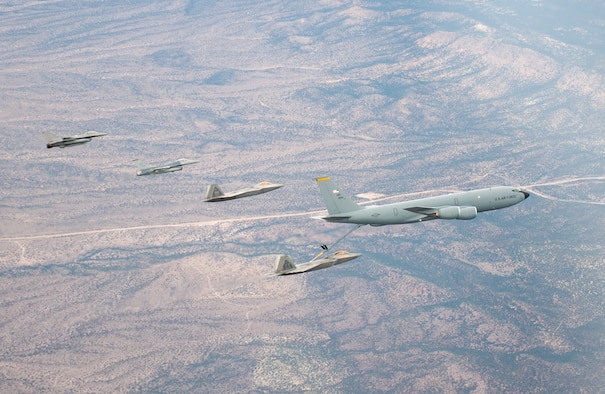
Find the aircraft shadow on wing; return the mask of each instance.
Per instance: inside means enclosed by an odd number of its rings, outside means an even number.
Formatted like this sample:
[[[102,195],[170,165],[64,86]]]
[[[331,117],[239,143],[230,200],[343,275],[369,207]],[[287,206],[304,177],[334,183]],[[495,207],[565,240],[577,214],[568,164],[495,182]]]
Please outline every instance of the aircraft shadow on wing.
[[[152,175],[161,174],[171,172],[179,171],[183,169],[183,166],[197,163],[200,161],[191,160],[183,158],[178,160],[170,163],[155,165],[150,165],[146,164],[139,159],[133,160],[137,166],[138,169],[136,173],[137,176]]]
[[[88,131],[83,134],[70,136],[59,136],[47,131],[44,134],[47,140],[47,148],[49,149],[55,147],[63,148],[71,146],[79,145],[90,142],[93,138],[107,135],[109,134],[95,131]]]
[[[223,192],[219,185],[215,183],[209,185],[207,189],[205,202],[215,202],[226,201],[241,198],[252,196],[269,192],[282,187],[282,184],[277,184],[266,181],[263,181],[253,186],[246,188],[230,192]]]

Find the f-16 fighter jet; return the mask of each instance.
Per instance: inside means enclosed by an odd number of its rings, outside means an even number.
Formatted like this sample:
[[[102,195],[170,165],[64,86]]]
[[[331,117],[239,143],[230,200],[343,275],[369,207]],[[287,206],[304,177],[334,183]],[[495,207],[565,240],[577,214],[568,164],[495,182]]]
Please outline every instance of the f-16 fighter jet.
[[[282,187],[282,184],[275,184],[267,181],[263,181],[253,186],[243,189],[235,191],[224,193],[221,189],[218,184],[212,184],[208,186],[205,202],[212,202],[223,201],[246,197],[260,194],[268,192]]]
[[[319,258],[321,254],[314,259],[308,262],[299,264],[297,265],[292,262],[289,256],[285,255],[277,256],[275,264],[276,264],[274,272],[267,274],[273,276],[296,274],[327,268],[346,262],[361,256],[359,253],[349,253],[345,251],[339,251],[322,258]]]
[[[144,163],[138,159],[133,160],[139,169],[136,173],[137,176],[148,175],[152,175],[178,171],[182,170],[184,165],[199,163],[196,161],[182,158],[177,161],[165,164],[157,165],[148,165]]]
[[[90,142],[94,137],[98,137],[107,135],[107,133],[103,133],[95,131],[87,131],[86,133],[78,135],[64,137],[58,136],[48,131],[44,133],[47,140],[47,147],[48,149],[56,147],[64,148],[68,146],[79,145]]]
[[[500,186],[419,199],[389,204],[374,206],[360,206],[343,194],[329,177],[316,178],[322,196],[328,209],[328,215],[319,218],[329,222],[350,223],[376,226],[413,223],[436,219],[454,219],[465,220],[474,219],[478,212],[493,210],[509,207],[523,201],[529,197],[529,193],[513,186]]]

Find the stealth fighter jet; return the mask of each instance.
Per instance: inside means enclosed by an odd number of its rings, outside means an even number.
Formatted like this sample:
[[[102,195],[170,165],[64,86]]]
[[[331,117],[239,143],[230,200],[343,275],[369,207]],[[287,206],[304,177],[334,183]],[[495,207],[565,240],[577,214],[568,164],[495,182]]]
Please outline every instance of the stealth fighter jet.
[[[136,173],[137,176],[148,175],[152,175],[178,171],[182,170],[184,165],[199,163],[196,161],[182,158],[177,161],[165,164],[157,165],[148,165],[144,163],[138,159],[133,160],[139,169]]]
[[[260,194],[268,192],[282,187],[282,184],[275,184],[267,181],[263,181],[253,186],[243,189],[231,192],[224,193],[221,189],[218,184],[212,184],[208,186],[205,202],[212,202],[223,201],[246,197]]]
[[[289,256],[285,255],[279,255],[276,259],[274,272],[267,274],[272,276],[287,275],[295,274],[327,268],[349,261],[361,256],[359,253],[349,253],[345,251],[338,251],[320,259],[321,254],[309,262],[303,263],[297,265],[292,262]]]
[[[88,131],[83,134],[63,137],[59,136],[47,131],[44,133],[47,140],[47,148],[49,149],[55,147],[65,148],[66,147],[75,145],[79,145],[90,142],[94,137],[98,137],[107,135],[107,133],[103,133],[95,131]]]

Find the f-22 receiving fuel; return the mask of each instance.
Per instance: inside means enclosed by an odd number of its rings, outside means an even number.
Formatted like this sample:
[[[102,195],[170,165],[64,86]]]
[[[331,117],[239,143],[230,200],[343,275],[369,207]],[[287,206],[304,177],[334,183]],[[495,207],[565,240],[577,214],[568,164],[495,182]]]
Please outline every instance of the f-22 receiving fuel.
[[[54,147],[58,147],[63,148],[70,146],[79,145],[90,142],[93,138],[108,135],[105,133],[94,131],[88,131],[83,134],[70,136],[61,137],[54,134],[50,132],[46,131],[44,133],[47,140],[47,148],[49,149]]]
[[[275,262],[275,271],[268,274],[268,275],[273,276],[297,274],[331,267],[351,260],[361,256],[359,253],[350,253],[343,251],[339,251],[322,258],[318,258],[324,253],[321,253],[312,260],[308,262],[299,264],[294,264],[288,255],[278,255]]]
[[[165,173],[178,171],[182,170],[184,165],[186,165],[198,163],[198,161],[181,158],[181,159],[170,163],[158,165],[148,165],[144,163],[139,159],[133,160],[139,169],[136,173],[137,176],[150,175],[160,174]]]

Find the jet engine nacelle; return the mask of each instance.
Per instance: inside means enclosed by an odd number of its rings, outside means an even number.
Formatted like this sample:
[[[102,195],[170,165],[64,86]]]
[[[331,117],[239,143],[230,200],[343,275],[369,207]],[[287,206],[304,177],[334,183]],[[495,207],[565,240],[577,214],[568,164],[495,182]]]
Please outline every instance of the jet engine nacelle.
[[[439,209],[437,212],[437,216],[442,219],[450,219],[467,220],[474,219],[477,215],[477,211],[476,207],[472,206],[461,207],[457,206],[449,206]]]
[[[460,207],[460,213],[458,219],[463,220],[468,220],[473,219],[477,217],[477,208],[474,206],[469,206],[465,207]]]

